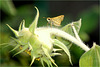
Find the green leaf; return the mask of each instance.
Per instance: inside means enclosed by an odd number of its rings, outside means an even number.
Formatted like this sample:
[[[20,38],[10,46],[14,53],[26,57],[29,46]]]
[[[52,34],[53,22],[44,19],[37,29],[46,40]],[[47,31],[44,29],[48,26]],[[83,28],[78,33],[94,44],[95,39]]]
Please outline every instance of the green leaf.
[[[35,7],[37,11],[37,13],[35,19],[29,27],[30,33],[31,31],[34,35],[34,32],[37,26],[39,15],[39,11],[37,7]]]
[[[56,39],[54,39],[54,44],[59,47],[63,49],[68,56],[69,58],[70,63],[72,64],[71,58],[69,50],[63,43]]]
[[[74,32],[72,28],[72,23],[73,23],[74,26],[78,34],[81,26],[81,19],[79,20],[71,23],[69,24],[68,24],[62,28],[62,30],[68,33],[73,36],[75,36]],[[71,42],[63,38],[53,35],[53,37],[55,37],[60,41],[64,43],[66,45],[67,45],[68,48],[70,48],[72,44]]]
[[[79,62],[79,66],[82,67],[100,67],[100,46],[99,46],[94,43],[93,42],[93,47],[87,52],[82,55]]]
[[[72,23],[73,23],[75,28],[78,34],[81,26],[81,18],[80,20],[73,22],[69,24],[68,24],[62,28],[62,30],[72,35],[73,37],[74,35],[72,27]]]

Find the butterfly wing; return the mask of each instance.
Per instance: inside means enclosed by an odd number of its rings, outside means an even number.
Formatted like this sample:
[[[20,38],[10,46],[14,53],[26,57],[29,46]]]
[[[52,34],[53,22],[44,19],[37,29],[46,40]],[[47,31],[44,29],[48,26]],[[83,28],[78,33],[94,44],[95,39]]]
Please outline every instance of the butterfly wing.
[[[64,15],[62,15],[52,18],[52,20],[51,20],[55,26],[60,26],[60,25],[64,18]]]

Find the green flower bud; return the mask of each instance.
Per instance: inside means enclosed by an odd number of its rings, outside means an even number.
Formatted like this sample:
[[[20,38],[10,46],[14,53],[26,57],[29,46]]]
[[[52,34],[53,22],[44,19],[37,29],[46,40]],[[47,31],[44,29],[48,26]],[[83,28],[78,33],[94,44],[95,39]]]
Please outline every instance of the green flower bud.
[[[32,65],[35,59],[40,58],[41,61],[43,66],[44,66],[43,62],[46,62],[48,66],[52,66],[52,63],[57,66],[54,61],[51,57],[51,54],[53,50],[53,45],[51,41],[52,41],[52,40],[49,33],[44,31],[45,30],[42,30],[36,29],[39,15],[39,12],[37,8],[35,7],[37,11],[37,14],[35,19],[29,27],[30,28],[26,28],[25,25],[25,20],[22,21],[19,27],[19,30],[17,31],[12,28],[7,24],[7,26],[11,29],[14,34],[15,34],[16,38],[11,38],[14,39],[15,42],[17,42],[17,46],[13,49],[10,51],[16,50],[14,49],[20,48],[21,49],[18,53],[17,52],[14,56],[20,53],[25,51],[27,53],[30,55],[31,55],[32,59],[32,61],[30,65]]]
[[[44,66],[44,61],[48,66],[49,67],[51,66],[52,67],[53,67],[52,63],[57,67],[58,67],[52,58],[52,56],[58,55],[62,55],[61,54],[56,52],[57,51],[62,50],[68,55],[70,63],[72,64],[71,59],[70,53],[68,49],[63,43],[56,39],[52,39],[51,36],[51,34],[55,34],[55,35],[64,37],[66,40],[67,39],[71,41],[71,39],[77,44],[81,44],[77,42],[79,41],[74,38],[74,37],[63,31],[55,28],[51,28],[45,27],[37,28],[37,25],[39,16],[39,12],[37,8],[38,7],[35,7],[37,11],[36,17],[35,18],[31,25],[30,24],[29,28],[26,28],[25,25],[25,20],[22,21],[19,27],[19,30],[17,31],[12,28],[7,24],[7,26],[11,29],[14,34],[15,34],[16,38],[12,38],[17,44],[17,45],[14,49],[10,50],[13,51],[18,48],[22,49],[14,55],[14,56],[22,52],[25,52],[29,54],[30,56],[31,54],[32,61],[30,65],[32,65],[35,59],[40,60],[43,66]],[[61,48],[62,49],[57,49],[52,46],[55,45]],[[66,34],[66,38],[65,37],[65,36]]]

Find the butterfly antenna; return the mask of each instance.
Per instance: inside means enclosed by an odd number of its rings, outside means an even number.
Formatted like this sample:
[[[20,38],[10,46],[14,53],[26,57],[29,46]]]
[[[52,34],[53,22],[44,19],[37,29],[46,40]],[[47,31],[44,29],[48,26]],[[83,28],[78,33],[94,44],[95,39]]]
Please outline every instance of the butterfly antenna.
[[[47,17],[42,17],[45,18]]]

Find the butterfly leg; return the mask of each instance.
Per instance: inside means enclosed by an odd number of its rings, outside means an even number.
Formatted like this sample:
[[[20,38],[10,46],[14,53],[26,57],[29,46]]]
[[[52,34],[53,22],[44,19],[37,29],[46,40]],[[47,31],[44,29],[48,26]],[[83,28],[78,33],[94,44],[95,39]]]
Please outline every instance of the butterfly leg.
[[[47,25],[48,27],[48,22]]]
[[[50,23],[51,28],[52,27],[52,23]]]

